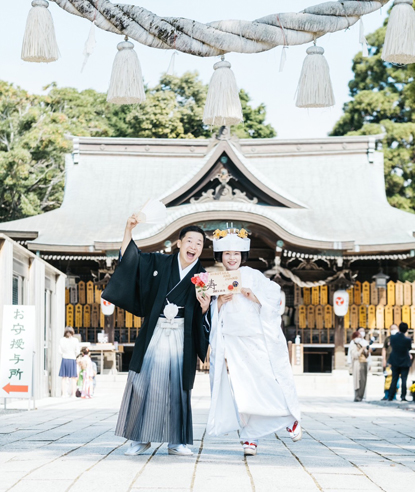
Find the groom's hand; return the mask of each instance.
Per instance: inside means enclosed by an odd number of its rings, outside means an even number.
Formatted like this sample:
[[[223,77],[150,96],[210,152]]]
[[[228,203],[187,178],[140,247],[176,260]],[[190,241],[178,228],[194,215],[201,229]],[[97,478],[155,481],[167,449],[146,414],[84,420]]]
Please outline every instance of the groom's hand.
[[[202,309],[202,313],[205,314],[208,310],[210,305],[211,299],[211,297],[205,294],[198,293],[196,296],[199,302]]]
[[[124,235],[123,241],[121,247],[121,255],[123,256],[132,238],[132,231],[140,222],[140,221],[137,216],[138,215],[133,214],[128,218],[125,230]]]
[[[127,230],[132,231],[139,223],[140,222],[135,214],[133,214],[133,215],[129,217],[127,221],[126,228]]]

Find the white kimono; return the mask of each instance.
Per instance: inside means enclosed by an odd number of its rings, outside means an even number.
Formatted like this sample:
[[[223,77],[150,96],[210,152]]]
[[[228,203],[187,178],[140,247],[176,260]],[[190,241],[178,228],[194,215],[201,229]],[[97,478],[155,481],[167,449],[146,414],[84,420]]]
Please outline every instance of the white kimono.
[[[257,439],[292,425],[296,420],[300,422],[300,410],[287,348],[287,343],[281,328],[280,301],[280,286],[269,280],[260,272],[248,267],[241,267],[241,287],[251,288],[261,305],[245,298],[242,294],[235,294],[233,300],[223,305],[219,314],[216,299],[211,306],[212,322],[210,340],[211,349],[210,364],[210,375],[212,398],[207,427],[208,434],[216,436],[238,430],[242,439]],[[227,370],[226,361],[229,369],[229,377]]]

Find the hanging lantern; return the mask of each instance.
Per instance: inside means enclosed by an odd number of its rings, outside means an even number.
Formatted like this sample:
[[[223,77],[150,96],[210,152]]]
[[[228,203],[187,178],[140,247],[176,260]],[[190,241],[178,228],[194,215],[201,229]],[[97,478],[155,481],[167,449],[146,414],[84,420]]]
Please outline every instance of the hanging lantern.
[[[214,64],[214,72],[210,81],[204,112],[203,121],[206,125],[217,126],[226,126],[237,125],[243,121],[242,109],[235,77],[231,69],[231,64],[224,59],[223,55],[221,61]]]
[[[134,50],[134,44],[128,41],[127,35],[124,41],[117,45],[118,52],[113,63],[110,85],[107,96],[107,101],[111,103],[122,105],[123,104],[138,104],[146,100],[141,68],[137,54]]]
[[[349,294],[344,290],[339,290],[334,293],[333,298],[333,303],[334,311],[336,316],[343,317],[347,314],[349,305]]]
[[[374,279],[376,283],[376,288],[382,288],[386,289],[387,285],[387,281],[388,281],[390,277],[388,275],[384,274],[382,270],[380,270],[380,272],[372,277],[373,281]]]
[[[32,3],[32,8],[29,12],[26,25],[22,47],[21,57],[23,61],[42,63],[40,62],[49,63],[57,60],[60,56],[57,44],[52,16],[48,8],[50,3],[45,0],[34,0]]]
[[[315,108],[330,107],[335,104],[335,100],[330,77],[330,73],[328,63],[324,56],[324,51],[323,47],[313,46],[307,49],[307,55],[304,61],[297,91],[297,95],[296,106],[302,108]]]
[[[395,0],[388,22],[384,44],[382,52],[382,59],[387,62],[398,64],[410,64],[415,62],[415,12],[412,6],[412,0]]]
[[[101,297],[101,308],[102,314],[106,316],[110,316],[114,313],[115,307],[113,304],[106,300]]]

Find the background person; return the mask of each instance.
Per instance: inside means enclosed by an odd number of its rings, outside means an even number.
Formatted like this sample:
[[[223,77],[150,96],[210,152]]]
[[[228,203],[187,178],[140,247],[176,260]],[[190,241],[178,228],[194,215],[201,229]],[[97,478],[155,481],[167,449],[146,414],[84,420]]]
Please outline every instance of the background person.
[[[62,379],[62,397],[68,396],[68,384],[70,384],[71,397],[75,396],[76,385],[77,377],[78,377],[76,359],[79,353],[79,341],[74,335],[74,329],[71,327],[65,327],[64,336],[60,341],[59,346],[59,352],[62,356],[62,360],[60,368],[59,375]]]
[[[80,367],[82,368],[83,378],[81,394],[81,398],[91,398],[93,394],[93,383],[94,371],[92,361],[90,357],[89,349],[85,347],[81,351],[82,357],[80,361]]]
[[[399,331],[397,324],[392,324],[390,328],[390,335],[385,338],[382,350],[382,364],[385,378],[384,391],[384,396],[381,400],[388,400],[389,396],[389,390],[391,385],[392,379],[392,370],[390,365],[388,361],[392,350],[390,343],[390,336],[395,334]]]
[[[350,357],[352,366],[353,382],[355,394],[354,402],[359,402],[363,400],[365,394],[368,370],[368,364],[367,359],[369,355],[369,350],[368,345],[363,342],[359,331],[357,331],[352,334],[352,342],[349,347]]]
[[[410,353],[412,346],[411,340],[405,335],[408,330],[408,324],[403,322],[399,326],[399,332],[389,338],[392,350],[388,361],[391,365],[392,369],[392,379],[388,401],[392,401],[394,398],[396,393],[398,380],[400,375],[402,383],[401,400],[406,402],[407,380],[409,369],[411,366],[412,357]]]
[[[93,371],[93,396],[95,393],[96,383],[97,369],[97,365],[95,361],[91,358]]]

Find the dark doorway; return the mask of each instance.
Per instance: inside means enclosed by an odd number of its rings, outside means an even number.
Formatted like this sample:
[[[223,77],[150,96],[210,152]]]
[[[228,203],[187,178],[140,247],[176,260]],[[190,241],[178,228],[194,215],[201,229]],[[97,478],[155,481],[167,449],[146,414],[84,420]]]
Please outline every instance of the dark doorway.
[[[309,373],[332,373],[332,366],[333,350],[320,347],[312,348],[307,347],[304,351],[304,372]]]

